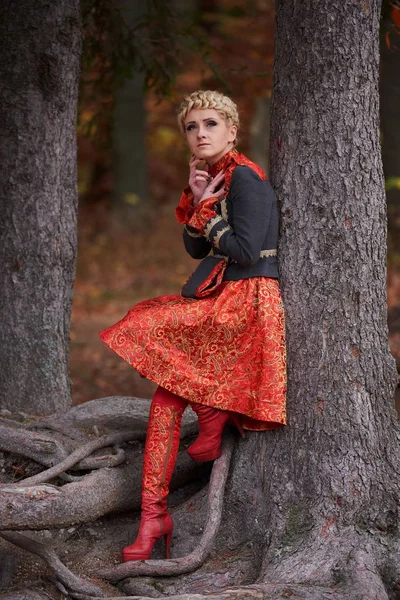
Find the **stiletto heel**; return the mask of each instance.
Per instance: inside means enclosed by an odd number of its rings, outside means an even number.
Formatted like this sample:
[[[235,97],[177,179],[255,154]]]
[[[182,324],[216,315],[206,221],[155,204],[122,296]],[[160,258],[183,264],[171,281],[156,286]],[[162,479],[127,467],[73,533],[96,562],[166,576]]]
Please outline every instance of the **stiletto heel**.
[[[173,528],[173,521],[171,516],[167,512],[163,515],[159,515],[156,511],[147,509],[142,515],[141,521],[137,537],[134,543],[126,547],[122,551],[123,562],[127,562],[135,560],[146,560],[150,559],[153,548],[157,541],[162,537],[169,540],[168,550],[169,552]],[[167,553],[167,545],[166,550]]]

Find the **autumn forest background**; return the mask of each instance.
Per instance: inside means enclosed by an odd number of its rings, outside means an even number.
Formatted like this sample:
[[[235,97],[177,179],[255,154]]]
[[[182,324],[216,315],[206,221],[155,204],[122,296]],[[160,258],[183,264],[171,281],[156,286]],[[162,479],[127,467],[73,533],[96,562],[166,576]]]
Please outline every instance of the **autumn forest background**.
[[[78,135],[79,157],[79,251],[72,317],[70,362],[74,404],[110,395],[150,397],[154,385],[143,379],[105,346],[98,338],[99,331],[123,317],[131,305],[145,298],[165,294],[178,294],[195,263],[183,250],[180,225],[175,221],[173,211],[183,187],[187,184],[189,155],[176,123],[176,108],[183,96],[196,89],[218,89],[232,96],[240,108],[241,124],[239,149],[268,170],[268,149],[269,107],[272,84],[274,41],[274,3],[270,0],[177,0],[166,2],[138,0],[83,2],[85,39],[81,83]],[[381,30],[381,128],[389,214],[388,295],[392,351],[400,364],[400,248],[398,243],[400,222],[400,8],[396,3],[385,1],[383,8]],[[297,49],[292,47],[292,61],[296,60]]]

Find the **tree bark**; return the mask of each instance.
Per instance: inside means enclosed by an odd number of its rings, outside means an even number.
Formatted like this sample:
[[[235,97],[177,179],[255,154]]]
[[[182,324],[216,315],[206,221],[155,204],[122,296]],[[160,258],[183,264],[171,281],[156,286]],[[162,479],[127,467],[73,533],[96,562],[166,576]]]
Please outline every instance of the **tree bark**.
[[[0,182],[1,214],[0,307],[1,313],[0,346],[1,375],[0,382],[0,407],[40,414],[66,409],[70,403],[70,384],[68,374],[68,358],[70,315],[76,255],[76,223],[77,201],[76,170],[76,117],[81,40],[79,0],[54,1],[42,0],[22,0],[18,2],[4,2],[0,8],[0,85],[2,90],[0,148],[4,170]]]

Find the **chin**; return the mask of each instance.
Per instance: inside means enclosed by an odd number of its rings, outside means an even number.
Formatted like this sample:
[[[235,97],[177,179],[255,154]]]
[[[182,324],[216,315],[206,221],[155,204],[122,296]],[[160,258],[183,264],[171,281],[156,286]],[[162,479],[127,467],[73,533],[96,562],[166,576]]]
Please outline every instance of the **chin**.
[[[197,148],[195,152],[195,154],[198,158],[209,159],[207,158],[212,158],[213,155],[215,155],[215,152],[208,148]]]

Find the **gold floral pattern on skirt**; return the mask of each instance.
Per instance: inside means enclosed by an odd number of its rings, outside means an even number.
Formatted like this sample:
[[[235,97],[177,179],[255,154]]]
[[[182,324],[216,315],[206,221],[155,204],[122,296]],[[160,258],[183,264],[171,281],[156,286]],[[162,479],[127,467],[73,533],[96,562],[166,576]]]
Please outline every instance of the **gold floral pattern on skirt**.
[[[200,299],[185,298],[180,296],[163,296],[141,302],[134,306],[123,319],[99,334],[103,341],[114,351],[144,376],[185,399],[221,409],[234,411],[242,414],[242,423],[245,428],[255,430],[272,429],[286,424],[286,367],[284,314],[277,280],[263,277],[256,277],[244,280],[223,282],[216,294]]]

